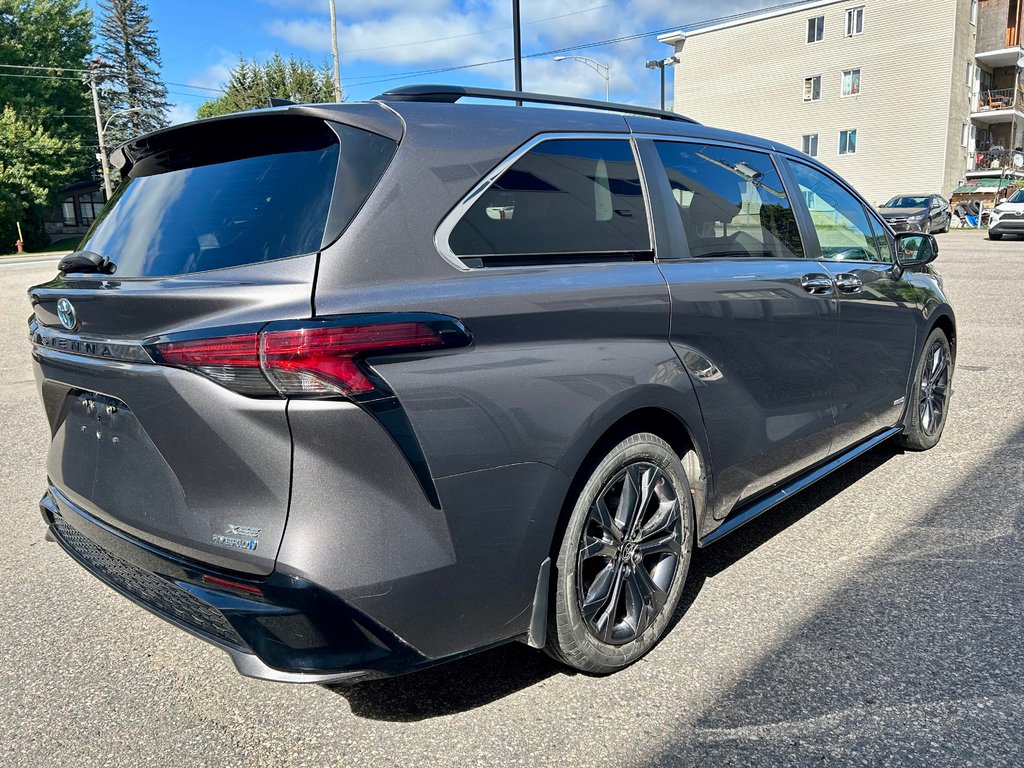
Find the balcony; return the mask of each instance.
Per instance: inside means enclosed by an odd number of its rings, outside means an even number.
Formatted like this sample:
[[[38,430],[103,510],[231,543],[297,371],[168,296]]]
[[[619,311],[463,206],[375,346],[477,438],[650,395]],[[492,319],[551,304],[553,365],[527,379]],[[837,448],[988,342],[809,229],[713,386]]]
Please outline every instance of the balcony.
[[[1002,122],[1009,122],[1015,115],[1024,116],[1024,91],[1019,84],[1016,88],[985,90],[980,93],[971,115],[972,119],[979,123],[988,124]]]

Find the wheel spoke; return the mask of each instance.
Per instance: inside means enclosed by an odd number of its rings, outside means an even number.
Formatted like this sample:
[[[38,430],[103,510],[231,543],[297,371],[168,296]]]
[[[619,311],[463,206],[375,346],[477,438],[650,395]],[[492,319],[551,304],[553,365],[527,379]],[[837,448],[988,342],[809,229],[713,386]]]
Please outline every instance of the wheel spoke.
[[[620,569],[617,563],[609,563],[594,579],[585,593],[581,602],[581,611],[585,619],[593,625],[597,616],[607,605],[610,600]]]
[[[641,634],[654,621],[667,598],[667,594],[657,586],[643,567],[639,567],[624,574],[623,583],[627,590],[626,609],[626,619],[633,629],[634,636]]]
[[[639,503],[640,489],[640,479],[638,466],[634,464],[627,467],[622,480],[622,485],[617,508],[613,519],[624,535],[628,535],[632,521]]]
[[[637,465],[632,465],[629,469],[637,472],[637,484],[639,491],[635,504],[628,521],[623,529],[627,535],[637,532],[648,517],[648,513],[652,502],[655,498],[655,492],[661,473],[656,467],[648,466],[642,472],[637,469]]]
[[[623,575],[623,569],[621,563],[610,567],[612,572],[610,580],[610,587],[607,595],[603,601],[593,607],[588,620],[600,639],[606,643],[611,643],[615,617],[621,598]],[[588,615],[584,611],[584,616]]]
[[[611,559],[616,555],[618,548],[616,544],[601,538],[585,535],[583,541],[583,545],[579,552],[579,561],[581,565],[586,560],[597,557],[601,557]]]
[[[611,539],[617,542],[621,541],[623,537],[623,531],[617,524],[608,508],[605,496],[601,495],[595,501],[590,513],[590,519],[595,522],[598,526],[609,534]]]
[[[940,359],[938,366],[932,370],[929,376],[929,382],[933,387],[937,385],[940,379],[947,370],[947,362],[944,355]]]
[[[659,554],[663,554],[680,555],[682,550],[677,534],[674,531],[663,535],[638,542],[637,547],[644,558]]]
[[[931,364],[931,371],[933,374],[938,371],[942,362],[943,354],[943,350],[941,344],[936,344],[933,350]]]

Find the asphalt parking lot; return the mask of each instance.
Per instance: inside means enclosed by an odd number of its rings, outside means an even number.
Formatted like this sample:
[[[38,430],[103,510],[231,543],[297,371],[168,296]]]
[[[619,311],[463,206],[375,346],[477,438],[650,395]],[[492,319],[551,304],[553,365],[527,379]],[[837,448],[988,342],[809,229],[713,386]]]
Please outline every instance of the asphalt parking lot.
[[[989,242],[977,231],[941,234],[938,266],[958,313],[959,346],[952,411],[941,445],[929,453],[904,454],[886,445],[695,557],[685,601],[689,608],[662,644],[638,664],[609,678],[570,674],[523,645],[506,647],[405,677],[342,688],[270,684],[238,677],[225,654],[148,615],[85,573],[44,536],[37,503],[45,484],[47,430],[30,368],[25,288],[54,274],[55,263],[0,263],[0,386],[5,404],[0,489],[4,522],[0,536],[0,764],[14,766],[623,765],[1024,765],[1024,572],[1021,562],[1024,515],[1024,348],[1024,241]]]

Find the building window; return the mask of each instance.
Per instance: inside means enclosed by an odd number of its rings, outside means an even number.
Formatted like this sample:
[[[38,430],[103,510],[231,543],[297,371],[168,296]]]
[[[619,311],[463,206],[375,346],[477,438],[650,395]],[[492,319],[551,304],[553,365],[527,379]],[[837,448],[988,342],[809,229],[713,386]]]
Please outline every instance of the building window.
[[[839,131],[839,155],[851,155],[856,153],[857,145],[857,129]]]
[[[806,102],[820,100],[821,90],[821,75],[805,78],[803,90],[803,100]]]
[[[75,210],[74,197],[67,197],[62,199],[61,204],[62,216],[63,224],[66,226],[76,226],[77,224]]]
[[[968,124],[964,123],[962,124],[961,141],[961,147],[967,147],[968,145],[970,132]]]
[[[846,10],[846,17],[845,36],[849,37],[861,34],[863,31],[864,6],[853,8]]]
[[[970,22],[972,25],[976,25],[977,19],[978,4],[978,0],[971,0],[970,11]]]
[[[971,87],[973,83],[973,63],[970,61],[968,61],[966,67],[966,86]]]
[[[813,43],[823,40],[824,34],[824,15],[807,19],[807,43]]]
[[[812,157],[816,157],[818,153],[818,134],[806,134],[802,136],[802,151],[806,154]]]
[[[80,217],[83,226],[89,226],[99,213],[103,206],[104,202],[104,195],[102,191],[96,191],[91,193],[86,193],[79,196]]]
[[[853,69],[851,70],[845,70],[842,75],[842,87],[841,96],[857,95],[860,91],[860,69]]]

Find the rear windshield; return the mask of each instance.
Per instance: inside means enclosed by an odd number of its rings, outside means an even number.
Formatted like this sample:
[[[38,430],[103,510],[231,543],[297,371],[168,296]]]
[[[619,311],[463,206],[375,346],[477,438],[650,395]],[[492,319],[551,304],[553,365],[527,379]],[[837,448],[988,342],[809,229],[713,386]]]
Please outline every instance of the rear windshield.
[[[349,126],[338,126],[338,134],[321,121],[299,118],[255,120],[183,129],[180,136],[153,137],[165,145],[147,148],[152,153],[142,158],[130,171],[79,247],[106,257],[115,264],[117,277],[150,277],[176,275],[242,265],[318,252],[327,236],[340,234],[377,182],[396,146],[392,141]],[[338,178],[339,158],[343,151],[347,156],[341,165],[345,178]],[[345,210],[330,216],[332,199]]]

